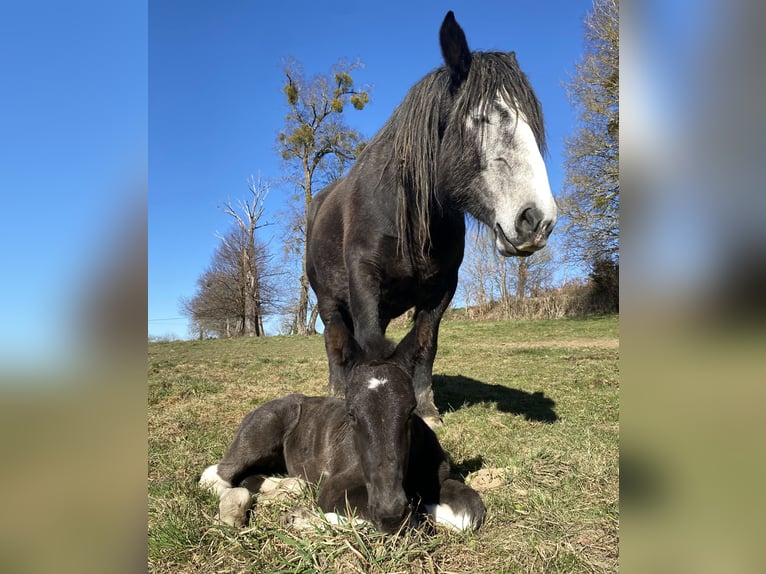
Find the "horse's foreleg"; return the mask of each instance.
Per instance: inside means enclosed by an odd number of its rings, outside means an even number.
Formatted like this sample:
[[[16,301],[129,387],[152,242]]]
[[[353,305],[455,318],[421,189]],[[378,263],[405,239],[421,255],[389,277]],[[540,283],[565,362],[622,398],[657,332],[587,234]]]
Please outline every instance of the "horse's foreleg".
[[[340,306],[334,298],[325,295],[321,297],[318,295],[318,304],[320,316],[324,325],[324,340],[328,366],[329,378],[328,395],[338,397],[344,397],[347,384],[345,362],[345,357],[351,335],[351,326],[347,311]]]
[[[456,277],[438,299],[433,300],[430,304],[417,308],[415,313],[413,329],[430,331],[427,344],[420,358],[415,364],[413,374],[413,386],[417,401],[417,412],[431,428],[441,425],[441,418],[435,405],[432,384],[432,372],[438,346],[438,333],[441,319],[454,294],[457,283]]]
[[[328,359],[329,374],[328,391],[329,396],[339,397],[344,398],[347,384],[346,372],[342,362],[338,360],[337,355],[332,347],[333,342],[331,342],[327,327],[325,327],[325,346]]]
[[[388,321],[381,318],[379,306],[381,285],[379,273],[373,265],[360,262],[351,263],[348,276],[349,280],[349,302],[351,314],[353,321],[353,336],[358,343],[365,352],[374,351],[386,355],[393,353],[395,345],[385,338],[385,326]]]
[[[439,427],[442,423],[441,418],[437,408],[435,405],[432,384],[432,372],[436,349],[436,343],[434,343],[431,354],[415,365],[413,376],[413,385],[417,403],[417,412],[431,428]]]

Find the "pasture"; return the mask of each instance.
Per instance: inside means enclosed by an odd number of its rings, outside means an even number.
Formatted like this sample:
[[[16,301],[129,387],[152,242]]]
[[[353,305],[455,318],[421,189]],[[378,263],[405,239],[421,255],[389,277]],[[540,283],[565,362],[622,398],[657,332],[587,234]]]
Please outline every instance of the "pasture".
[[[281,520],[289,510],[312,504],[312,493],[302,493],[296,500],[257,504],[250,526],[242,531],[213,523],[218,499],[196,488],[200,471],[222,457],[244,413],[268,400],[294,392],[323,396],[327,387],[327,366],[322,336],[150,343],[148,348],[149,570],[156,573],[198,572],[437,573],[465,572],[616,572],[618,555],[618,450],[619,426],[618,317],[610,316],[584,319],[480,322],[446,321],[441,328],[433,381],[435,400],[445,423],[436,432],[456,471],[480,492],[487,507],[487,521],[477,533],[413,530],[389,537],[364,526],[339,526],[320,531],[296,531],[285,527]],[[398,340],[405,332],[394,330],[390,336]]]

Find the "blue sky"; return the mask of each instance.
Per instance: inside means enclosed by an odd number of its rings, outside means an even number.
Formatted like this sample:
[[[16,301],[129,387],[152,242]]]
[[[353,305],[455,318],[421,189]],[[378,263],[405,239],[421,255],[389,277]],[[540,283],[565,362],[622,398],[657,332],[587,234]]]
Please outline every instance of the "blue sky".
[[[591,3],[586,0],[563,0],[552,2],[508,2],[504,1],[344,3],[336,11],[318,10],[315,2],[175,2],[155,0],[149,5],[149,190],[148,325],[149,335],[187,337],[187,323],[178,310],[179,297],[193,295],[197,278],[206,267],[217,244],[216,231],[225,231],[230,221],[217,207],[224,201],[247,197],[246,178],[260,174],[264,180],[281,178],[283,167],[274,147],[287,110],[281,93],[284,57],[299,59],[308,75],[325,73],[340,58],[363,61],[365,67],[354,74],[356,84],[372,86],[371,103],[362,112],[347,111],[347,122],[369,138],[377,131],[413,83],[442,63],[437,32],[446,11],[452,8],[473,50],[513,50],[541,100],[545,114],[550,153],[548,168],[554,195],[561,189],[563,139],[574,130],[574,114],[565,96],[563,84],[570,77],[583,48],[582,21]],[[276,221],[282,202],[282,190],[273,187],[267,205],[267,219]]]

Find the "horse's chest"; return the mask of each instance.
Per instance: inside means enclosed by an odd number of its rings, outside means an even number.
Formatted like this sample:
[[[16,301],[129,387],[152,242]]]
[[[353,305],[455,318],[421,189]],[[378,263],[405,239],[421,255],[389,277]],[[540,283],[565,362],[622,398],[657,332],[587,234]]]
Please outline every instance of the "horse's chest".
[[[399,315],[411,307],[416,306],[433,297],[433,295],[446,289],[448,278],[444,270],[435,268],[425,269],[426,273],[420,272],[418,274],[412,273],[408,276],[386,277],[381,281],[380,294],[380,306],[394,316]]]

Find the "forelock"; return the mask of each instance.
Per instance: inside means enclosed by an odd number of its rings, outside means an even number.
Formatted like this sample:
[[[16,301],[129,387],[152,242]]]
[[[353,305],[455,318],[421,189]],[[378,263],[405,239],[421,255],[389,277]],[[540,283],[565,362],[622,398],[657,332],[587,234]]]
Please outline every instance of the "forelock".
[[[461,91],[458,95],[454,111],[458,118],[466,118],[474,111],[486,112],[499,93],[510,107],[522,113],[533,132],[541,153],[545,152],[546,146],[544,124],[541,106],[526,76],[519,67],[514,55],[500,52],[473,52],[473,59],[469,74]],[[461,121],[457,124],[462,126],[466,123]]]

